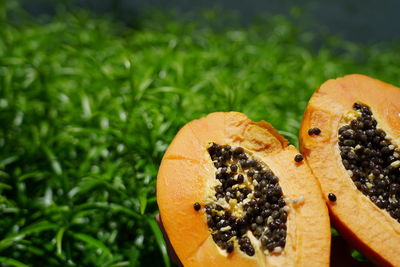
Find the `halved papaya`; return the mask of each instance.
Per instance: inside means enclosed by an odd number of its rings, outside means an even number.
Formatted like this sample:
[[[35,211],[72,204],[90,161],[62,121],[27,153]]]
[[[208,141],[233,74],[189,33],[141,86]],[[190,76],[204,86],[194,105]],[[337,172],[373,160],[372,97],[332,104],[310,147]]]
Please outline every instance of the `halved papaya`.
[[[400,151],[399,147],[400,137],[400,89],[378,80],[362,75],[355,74],[325,82],[312,96],[305,112],[300,131],[300,144],[301,150],[314,175],[318,178],[328,205],[333,223],[338,229],[341,234],[372,261],[379,265],[400,266],[400,255],[399,251],[400,237]]]
[[[157,200],[163,224],[170,241],[183,265],[188,266],[328,266],[330,251],[330,228],[328,212],[318,184],[296,149],[265,121],[253,122],[243,114],[235,112],[222,113],[218,112],[188,123],[180,130],[170,145],[164,156],[159,169],[157,180]]]

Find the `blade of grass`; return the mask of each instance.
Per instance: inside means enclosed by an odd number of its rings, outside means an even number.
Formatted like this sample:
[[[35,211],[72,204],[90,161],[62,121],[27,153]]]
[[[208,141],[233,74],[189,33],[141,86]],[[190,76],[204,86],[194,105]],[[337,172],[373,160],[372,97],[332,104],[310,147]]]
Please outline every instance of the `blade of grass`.
[[[73,233],[72,235],[78,240],[82,241],[88,245],[89,246],[94,247],[99,249],[105,254],[108,256],[112,256],[111,252],[106,245],[105,245],[100,241],[97,239],[93,238],[93,237],[83,233]]]
[[[64,234],[64,233],[66,229],[67,228],[63,227],[62,228],[61,227],[57,233],[56,237],[57,253],[57,254],[61,255],[62,253],[62,241]]]
[[[11,258],[3,257],[0,256],[0,263],[2,263],[2,267],[4,263],[4,266],[8,266],[23,267],[27,267],[29,266],[17,260]]]
[[[157,244],[162,255],[164,263],[166,267],[170,267],[171,265],[168,255],[165,242],[163,236],[163,235],[157,223],[154,218],[147,218],[148,223],[156,239]]]
[[[0,251],[5,249],[11,245],[12,243],[22,239],[27,235],[55,229],[58,225],[44,221],[42,221],[30,225],[26,227],[17,233],[12,235],[8,236],[0,241]]]

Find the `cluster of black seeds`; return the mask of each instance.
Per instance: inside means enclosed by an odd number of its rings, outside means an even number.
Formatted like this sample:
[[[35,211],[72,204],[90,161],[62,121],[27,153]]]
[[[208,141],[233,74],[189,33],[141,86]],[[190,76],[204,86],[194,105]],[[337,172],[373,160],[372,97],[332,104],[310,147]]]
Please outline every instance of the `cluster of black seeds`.
[[[274,175],[272,171],[264,167],[258,162],[247,155],[242,147],[233,148],[229,145],[221,146],[217,144],[213,144],[209,147],[208,151],[216,169],[216,177],[222,184],[215,187],[215,196],[217,200],[224,199],[228,203],[235,205],[238,203],[243,203],[243,216],[237,217],[232,215],[232,210],[224,208],[216,203],[210,203],[205,206],[205,211],[207,215],[207,223],[212,232],[212,237],[218,246],[230,253],[234,250],[235,239],[239,245],[240,249],[250,256],[255,254],[254,248],[247,234],[249,229],[255,237],[261,241],[262,246],[270,251],[281,252],[285,246],[287,225],[286,225],[288,208],[283,198],[282,190],[278,183],[279,179]]]
[[[339,146],[344,167],[347,169],[356,187],[374,203],[380,208],[388,211],[393,218],[400,222],[400,173],[399,169],[400,163],[400,158],[395,146],[390,141],[382,129],[377,129],[377,123],[369,107],[363,104],[355,103],[352,108],[362,113],[359,117],[339,129]]]

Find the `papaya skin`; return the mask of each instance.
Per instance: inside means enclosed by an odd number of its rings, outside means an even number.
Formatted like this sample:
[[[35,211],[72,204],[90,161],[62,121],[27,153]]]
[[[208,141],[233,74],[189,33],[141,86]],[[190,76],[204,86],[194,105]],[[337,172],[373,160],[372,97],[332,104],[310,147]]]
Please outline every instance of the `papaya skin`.
[[[177,255],[184,266],[329,266],[330,246],[330,225],[328,211],[323,199],[318,183],[311,173],[306,164],[294,162],[294,158],[298,153],[271,125],[263,121],[259,122],[252,122],[246,115],[236,112],[217,112],[186,124],[178,133],[167,150],[160,165],[157,181],[157,201],[165,230]],[[254,256],[248,256],[236,246],[233,252],[229,254],[219,248],[213,240],[207,225],[204,207],[206,201],[207,185],[208,181],[215,179],[215,169],[206,149],[211,142],[223,145],[241,146],[251,153],[254,157],[266,163],[279,178],[279,183],[286,198],[294,199],[304,195],[304,202],[290,208],[287,225],[288,229],[285,250],[280,254],[266,256],[259,248],[255,247],[256,252]],[[192,205],[196,202],[200,203],[203,208],[199,211],[195,211]]]
[[[300,149],[313,173],[318,179],[328,205],[332,221],[341,234],[345,238],[373,262],[381,266],[400,266],[400,254],[397,247],[400,243],[400,224],[385,211],[379,208],[356,188],[342,163],[338,146],[338,130],[340,121],[343,115],[352,109],[352,105],[356,102],[360,102],[369,106],[382,129],[393,138],[393,143],[398,142],[400,135],[400,89],[396,87],[375,79],[359,74],[353,74],[336,79],[328,80],[318,88],[310,100],[303,117],[300,132]],[[322,132],[318,135],[308,135],[308,129],[318,127]],[[334,193],[337,197],[337,201],[333,202],[328,200],[328,193]]]

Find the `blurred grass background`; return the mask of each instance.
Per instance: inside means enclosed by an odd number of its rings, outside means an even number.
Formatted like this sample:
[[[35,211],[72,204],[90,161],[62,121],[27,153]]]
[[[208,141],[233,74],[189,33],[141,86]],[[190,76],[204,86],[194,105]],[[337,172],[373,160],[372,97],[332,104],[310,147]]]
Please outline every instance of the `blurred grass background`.
[[[157,170],[163,154],[178,129],[187,122],[211,112],[232,110],[244,112],[254,120],[268,120],[295,145],[302,113],[311,94],[323,81],[350,73],[362,73],[400,85],[400,43],[358,44],[342,40],[329,34],[307,32],[295,19],[296,9],[291,17],[273,16],[256,20],[248,26],[239,26],[234,18],[221,16],[218,10],[209,10],[196,15],[196,21],[182,20],[178,14],[151,11],[140,22],[139,27],[129,27],[111,16],[93,14],[86,10],[59,10],[54,17],[32,18],[12,1],[1,1],[0,7],[0,266],[170,266],[163,239],[154,219],[157,209],[155,190]],[[229,21],[221,27],[221,18]]]

